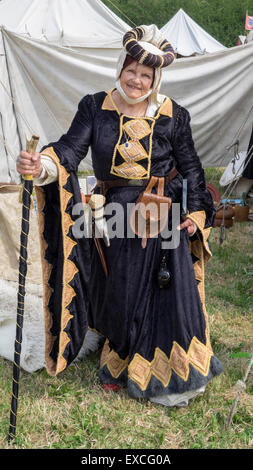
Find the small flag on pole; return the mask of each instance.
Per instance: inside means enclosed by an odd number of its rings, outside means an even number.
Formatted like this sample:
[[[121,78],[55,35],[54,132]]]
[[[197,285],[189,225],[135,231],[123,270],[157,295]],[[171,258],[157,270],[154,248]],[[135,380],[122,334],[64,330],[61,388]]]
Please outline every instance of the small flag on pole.
[[[253,30],[253,16],[249,16],[247,12],[246,14],[245,23],[245,30]]]

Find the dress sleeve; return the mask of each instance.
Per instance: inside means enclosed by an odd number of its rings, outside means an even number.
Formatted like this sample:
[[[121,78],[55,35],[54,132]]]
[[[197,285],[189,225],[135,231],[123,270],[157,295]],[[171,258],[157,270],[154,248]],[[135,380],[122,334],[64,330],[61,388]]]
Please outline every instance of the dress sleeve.
[[[187,196],[187,206],[189,214],[196,213],[205,213],[204,228],[212,226],[213,220],[216,213],[211,194],[206,187],[205,175],[199,158],[195,149],[192,134],[190,123],[190,114],[185,108],[181,108],[179,111],[177,126],[173,140],[173,146],[176,166],[179,172],[187,182],[188,193]]]
[[[94,111],[94,106],[91,95],[87,95],[79,102],[78,109],[68,131],[64,134],[61,137],[57,142],[50,142],[47,146],[42,148],[40,152],[43,153],[46,148],[53,147],[54,151],[60,159],[61,164],[65,167],[68,172],[73,171],[77,171],[80,162],[87,154],[89,146],[91,142],[93,125]]]
[[[33,184],[37,186],[41,186],[49,184],[58,180],[58,171],[57,166],[51,158],[45,155],[41,154],[41,163],[43,168],[41,175],[37,178],[33,178]],[[46,179],[43,175],[43,170],[47,173]]]

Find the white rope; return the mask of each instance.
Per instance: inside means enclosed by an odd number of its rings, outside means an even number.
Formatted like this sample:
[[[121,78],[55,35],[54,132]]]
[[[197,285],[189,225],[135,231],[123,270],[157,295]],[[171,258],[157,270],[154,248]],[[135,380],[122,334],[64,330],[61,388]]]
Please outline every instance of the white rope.
[[[235,141],[239,140],[239,136],[247,121],[253,109],[253,105],[252,105],[245,120],[241,126],[239,128],[235,134],[233,140],[232,138],[232,142],[237,142]],[[226,154],[223,153],[218,156],[218,160],[220,160],[220,167],[224,166],[222,164],[225,158],[226,158]],[[215,171],[212,178],[210,182],[213,181],[214,181],[215,175]],[[228,146],[227,145],[226,149],[230,148],[234,145],[232,144]],[[217,176],[218,172],[218,170],[216,174]]]
[[[225,205],[226,203],[233,191],[237,185],[239,180],[239,178],[234,182],[232,181],[228,186],[225,191],[222,197],[222,199],[225,199]],[[244,165],[244,161],[242,161],[235,175],[235,179],[238,173],[240,174],[240,171],[243,165]],[[247,153],[245,160],[246,160],[248,156],[253,150],[253,145],[252,145]],[[244,170],[246,169],[253,155],[253,152],[251,156],[245,165]],[[219,207],[216,209],[219,209],[220,205]],[[227,194],[228,191],[228,196]]]
[[[118,10],[121,14],[121,15],[126,16],[124,17],[128,19],[128,21],[129,21],[136,27],[138,26],[124,13],[119,9],[121,8],[119,8],[115,5],[114,4],[111,0],[108,0],[108,2],[112,4],[114,8]]]
[[[226,231],[225,222],[225,210],[228,203],[229,198],[237,184],[238,184],[239,178],[235,181],[235,182],[233,186],[232,185],[233,182],[230,183],[225,191],[221,200],[226,200],[223,202],[220,201],[220,203],[217,208],[217,211],[223,208],[222,225],[221,223],[220,230],[220,244],[222,244],[226,237],[226,234],[225,229]],[[244,169],[246,169],[253,155],[253,152],[251,156],[245,165]],[[253,149],[253,145],[252,145],[247,153],[246,159]],[[236,176],[239,171],[241,167],[244,163],[244,160],[241,164],[241,165],[237,171]],[[226,195],[227,190],[228,191],[229,191],[228,195]]]
[[[248,119],[253,108],[253,105],[252,105],[244,122],[239,129],[237,133],[238,135],[239,136],[241,132],[241,131],[245,125]],[[234,138],[233,143],[235,140]]]

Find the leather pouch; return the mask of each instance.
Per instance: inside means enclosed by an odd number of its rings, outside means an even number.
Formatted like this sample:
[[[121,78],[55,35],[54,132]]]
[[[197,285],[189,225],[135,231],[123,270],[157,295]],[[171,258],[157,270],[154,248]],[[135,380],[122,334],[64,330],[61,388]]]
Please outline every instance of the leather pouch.
[[[168,219],[168,215],[172,202],[171,198],[164,196],[164,177],[156,177],[152,176],[146,189],[141,193],[136,202],[135,206],[130,215],[130,224],[132,231],[142,239],[142,247],[145,248],[147,240],[147,238],[155,238],[164,228]],[[157,190],[157,193],[152,192],[153,188]]]

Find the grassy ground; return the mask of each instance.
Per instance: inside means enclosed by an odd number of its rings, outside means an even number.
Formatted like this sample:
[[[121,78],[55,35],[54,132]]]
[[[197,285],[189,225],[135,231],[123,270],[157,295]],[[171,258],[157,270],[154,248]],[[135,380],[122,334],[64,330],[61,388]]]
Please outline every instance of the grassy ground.
[[[212,347],[224,366],[224,373],[213,380],[208,386],[203,397],[191,400],[189,407],[176,409],[166,408],[140,400],[130,399],[124,390],[116,393],[106,393],[101,387],[97,378],[99,353],[95,353],[86,359],[72,366],[55,378],[49,377],[44,369],[31,375],[22,370],[20,383],[17,438],[14,448],[37,448],[140,449],[179,449],[188,448],[203,449],[245,449],[253,448],[253,373],[249,374],[246,391],[241,396],[231,427],[226,431],[225,423],[236,395],[235,383],[243,378],[249,359],[241,358],[233,359],[230,354],[239,351],[251,352],[253,344],[253,222],[237,223],[227,231],[227,238],[221,247],[219,243],[219,229],[213,229],[210,239],[213,257],[207,266],[206,277],[206,304],[209,315]],[[6,437],[8,432],[11,395],[12,364],[1,357],[0,362],[0,448],[8,448]]]

